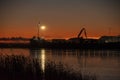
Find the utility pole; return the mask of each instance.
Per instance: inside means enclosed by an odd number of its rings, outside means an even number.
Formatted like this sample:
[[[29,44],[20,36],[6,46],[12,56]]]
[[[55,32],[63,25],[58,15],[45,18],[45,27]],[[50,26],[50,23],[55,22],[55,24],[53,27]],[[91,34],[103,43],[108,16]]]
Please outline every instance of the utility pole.
[[[39,32],[40,27],[40,23],[39,21],[37,28],[38,26],[38,34],[37,32],[38,38],[40,37]]]

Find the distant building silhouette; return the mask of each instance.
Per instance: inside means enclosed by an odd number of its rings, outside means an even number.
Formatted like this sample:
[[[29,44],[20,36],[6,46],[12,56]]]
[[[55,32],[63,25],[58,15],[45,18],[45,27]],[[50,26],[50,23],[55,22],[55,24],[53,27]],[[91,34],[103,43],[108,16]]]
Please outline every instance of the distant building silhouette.
[[[99,40],[99,42],[104,43],[113,43],[120,42],[120,36],[102,36]]]

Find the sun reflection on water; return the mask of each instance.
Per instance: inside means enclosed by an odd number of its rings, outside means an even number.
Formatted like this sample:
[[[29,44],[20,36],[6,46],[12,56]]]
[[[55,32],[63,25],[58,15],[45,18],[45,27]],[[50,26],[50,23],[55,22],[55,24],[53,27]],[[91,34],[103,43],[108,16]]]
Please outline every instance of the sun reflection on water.
[[[41,67],[44,73],[45,69],[45,50],[43,49],[41,49],[41,59],[40,57],[41,61]]]

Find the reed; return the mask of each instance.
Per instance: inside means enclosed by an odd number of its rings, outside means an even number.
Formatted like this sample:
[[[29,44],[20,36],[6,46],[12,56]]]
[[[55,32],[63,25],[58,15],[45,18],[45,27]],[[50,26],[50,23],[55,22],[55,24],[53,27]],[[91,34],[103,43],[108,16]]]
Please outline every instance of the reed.
[[[75,73],[71,70],[69,70],[65,69],[65,68],[62,63],[56,64],[54,63],[56,62],[47,62],[45,67],[45,71],[43,72],[40,65],[42,63],[37,59],[33,58],[29,56],[30,57],[26,57],[21,55],[0,55],[0,79],[3,80],[94,80],[97,78],[88,76],[84,77],[83,76],[79,71],[79,73]]]

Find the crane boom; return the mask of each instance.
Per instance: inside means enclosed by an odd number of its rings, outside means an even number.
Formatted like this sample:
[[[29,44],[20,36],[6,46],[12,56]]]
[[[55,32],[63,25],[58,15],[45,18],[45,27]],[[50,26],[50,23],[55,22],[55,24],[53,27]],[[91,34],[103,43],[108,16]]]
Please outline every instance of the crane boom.
[[[87,40],[87,35],[85,27],[84,29],[83,27],[80,31],[79,35],[78,33],[78,37],[79,39],[81,35],[84,30],[84,33]]]

